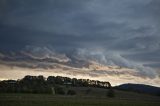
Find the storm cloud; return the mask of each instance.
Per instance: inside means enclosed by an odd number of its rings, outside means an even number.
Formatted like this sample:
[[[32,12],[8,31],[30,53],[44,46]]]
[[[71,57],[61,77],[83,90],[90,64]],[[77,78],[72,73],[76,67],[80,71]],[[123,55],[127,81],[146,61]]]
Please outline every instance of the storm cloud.
[[[160,26],[159,22],[160,16],[160,0],[92,0],[13,0],[15,1],[7,0],[1,0],[0,3],[0,56],[15,53],[27,51],[28,53],[28,47],[40,48],[43,52],[44,48],[50,51],[55,51],[58,53],[64,54],[66,57],[72,54],[82,59],[86,59],[93,60],[102,64],[115,66],[126,67],[138,71],[139,75],[143,77],[145,76],[152,79],[158,77],[160,72],[160,53]],[[37,56],[40,52],[36,52]]]

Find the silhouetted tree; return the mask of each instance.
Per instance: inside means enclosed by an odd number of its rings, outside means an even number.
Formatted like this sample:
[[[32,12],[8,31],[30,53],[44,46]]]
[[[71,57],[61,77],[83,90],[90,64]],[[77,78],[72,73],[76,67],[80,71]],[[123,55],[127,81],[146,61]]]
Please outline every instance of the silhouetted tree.
[[[53,76],[49,76],[47,79],[47,83],[52,86],[56,85],[55,84],[55,77]]]
[[[64,80],[62,77],[58,76],[56,77],[55,78],[55,84],[59,84],[62,85]]]
[[[100,87],[107,88],[111,87],[110,83],[98,81],[86,79],[78,79],[74,78],[72,79],[67,77],[55,76],[57,77],[51,76],[50,75],[47,79],[47,81],[42,75],[38,76],[32,76],[28,75],[23,78],[19,80],[8,80],[0,81],[0,93],[33,93],[52,93],[52,88],[56,89],[55,90],[55,93],[60,94],[65,94],[63,87],[56,87],[59,86],[65,86],[63,85],[70,86],[90,87]],[[107,85],[108,83],[108,87]],[[69,90],[68,92],[70,92]]]

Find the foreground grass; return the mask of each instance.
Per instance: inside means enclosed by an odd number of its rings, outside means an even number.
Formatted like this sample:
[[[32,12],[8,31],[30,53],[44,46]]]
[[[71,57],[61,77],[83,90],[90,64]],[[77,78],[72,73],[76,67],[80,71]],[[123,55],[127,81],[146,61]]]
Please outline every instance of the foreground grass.
[[[136,100],[129,99],[111,98],[113,99],[109,98],[90,97],[78,96],[57,96],[53,95],[35,94],[0,94],[0,106],[160,106],[160,101],[154,101]]]

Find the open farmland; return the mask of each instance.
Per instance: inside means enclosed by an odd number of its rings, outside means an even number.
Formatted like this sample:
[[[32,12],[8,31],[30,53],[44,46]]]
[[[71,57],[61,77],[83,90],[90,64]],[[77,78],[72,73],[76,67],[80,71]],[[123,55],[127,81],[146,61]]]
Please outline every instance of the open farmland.
[[[93,87],[91,91],[87,95],[85,91],[89,88],[83,88],[73,88],[71,89],[76,89],[77,94],[73,96],[61,95],[42,94],[0,94],[0,106],[160,106],[160,97],[147,95],[130,92],[120,91],[115,91],[116,95],[117,96],[113,98],[109,98],[105,96],[106,89],[94,88]]]

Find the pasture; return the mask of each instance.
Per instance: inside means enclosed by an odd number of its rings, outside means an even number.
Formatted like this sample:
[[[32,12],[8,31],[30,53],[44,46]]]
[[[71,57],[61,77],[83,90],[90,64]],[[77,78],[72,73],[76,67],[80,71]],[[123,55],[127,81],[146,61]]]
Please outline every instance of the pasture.
[[[106,89],[102,89],[98,88],[99,89],[92,88],[91,92],[87,94],[86,95],[85,90],[88,88],[74,88],[72,89],[77,89],[77,94],[73,96],[63,95],[42,94],[14,94],[16,93],[10,94],[0,94],[0,106],[160,106],[160,97],[153,96],[142,94],[135,93],[131,92],[121,91],[115,91],[116,95],[117,96],[113,98],[109,98],[105,96]]]

